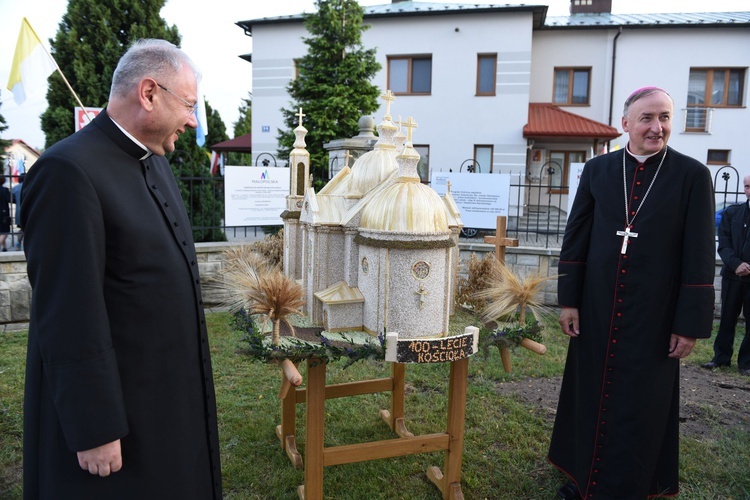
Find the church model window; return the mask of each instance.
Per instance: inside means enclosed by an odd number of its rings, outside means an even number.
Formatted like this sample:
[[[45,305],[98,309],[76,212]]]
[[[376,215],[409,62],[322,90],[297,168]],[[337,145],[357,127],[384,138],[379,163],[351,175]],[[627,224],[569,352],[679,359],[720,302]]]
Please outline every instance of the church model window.
[[[419,261],[415,262],[412,268],[412,273],[415,278],[419,280],[425,280],[429,276],[431,267],[429,263],[425,261]]]

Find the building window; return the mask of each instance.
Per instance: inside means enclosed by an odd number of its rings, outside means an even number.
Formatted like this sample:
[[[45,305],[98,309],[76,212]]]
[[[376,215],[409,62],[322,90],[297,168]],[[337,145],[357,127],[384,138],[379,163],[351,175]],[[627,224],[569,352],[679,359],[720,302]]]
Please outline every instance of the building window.
[[[417,166],[417,169],[421,182],[425,184],[429,184],[430,180],[429,159],[429,145],[414,145],[413,147],[421,157]]]
[[[427,95],[431,93],[431,72],[432,60],[430,55],[424,56],[388,56],[388,88],[396,94],[410,94]]]
[[[730,150],[709,149],[707,155],[707,165],[730,165]]]
[[[481,96],[492,96],[496,95],[497,54],[478,54],[477,71],[477,84],[476,95]]]
[[[582,151],[550,151],[550,160],[545,164],[546,168],[545,174],[548,176],[548,189],[550,193],[557,194],[568,194],[568,180],[571,163],[584,163],[586,160],[586,154]]]
[[[741,107],[743,102],[743,93],[745,74],[745,69],[737,68],[691,68],[689,77],[688,88],[687,112],[685,127],[686,131],[709,131],[709,125],[710,109],[720,107]]]
[[[553,101],[555,104],[568,105],[584,105],[589,104],[590,76],[591,68],[555,68],[554,73],[554,84]]]
[[[474,165],[476,168],[476,173],[492,173],[493,169],[492,170],[493,147],[492,145],[474,145]]]

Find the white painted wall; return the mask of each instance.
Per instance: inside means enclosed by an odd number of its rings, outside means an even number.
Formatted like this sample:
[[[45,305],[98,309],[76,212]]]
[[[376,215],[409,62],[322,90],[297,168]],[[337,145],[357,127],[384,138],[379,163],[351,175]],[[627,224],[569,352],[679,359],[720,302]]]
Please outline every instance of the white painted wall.
[[[563,66],[592,67],[590,106],[563,106],[567,111],[607,124],[610,114],[610,85],[613,41],[618,29],[532,31],[532,13],[515,13],[443,15],[422,17],[380,18],[365,21],[373,26],[363,34],[364,47],[377,47],[377,58],[383,67],[373,80],[383,91],[386,87],[387,55],[433,54],[432,94],[428,96],[399,96],[390,110],[394,118],[412,116],[420,126],[414,131],[414,144],[429,145],[431,169],[456,171],[464,160],[472,158],[474,144],[494,144],[494,172],[524,172],[526,143],[521,134],[527,120],[529,102],[552,102],[553,68]],[[661,86],[670,92],[675,101],[676,114],[670,146],[705,163],[708,149],[730,149],[732,162],[742,176],[750,173],[750,142],[747,138],[750,114],[747,108],[715,110],[711,134],[683,133],[682,128],[690,67],[750,67],[750,30],[743,28],[710,29],[665,27],[660,29],[624,29],[617,41],[616,68],[611,125],[621,131],[622,102],[634,89],[648,85]],[[283,127],[280,108],[292,105],[284,89],[293,75],[293,58],[303,55],[307,49],[301,38],[307,35],[301,23],[253,25],[253,155],[268,152],[276,154],[276,130]],[[475,97],[477,53],[498,53],[498,76],[497,95],[493,97]],[[612,142],[614,147],[625,145],[627,134]],[[591,144],[568,145],[570,149],[590,148]],[[376,123],[380,121],[384,110],[375,113]],[[744,92],[747,103],[748,82],[746,78]]]

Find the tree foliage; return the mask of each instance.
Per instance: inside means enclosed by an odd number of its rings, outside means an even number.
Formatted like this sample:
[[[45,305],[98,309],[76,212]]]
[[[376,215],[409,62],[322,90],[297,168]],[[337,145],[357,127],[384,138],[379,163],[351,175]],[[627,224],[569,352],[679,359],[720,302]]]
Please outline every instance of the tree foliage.
[[[63,16],[54,39],[50,40],[53,56],[83,104],[88,107],[105,107],[109,97],[112,76],[119,60],[132,43],[139,38],[161,38],[180,46],[181,37],[176,26],[169,26],[159,15],[167,0],[69,0],[67,10]],[[223,212],[223,189],[218,181],[203,178],[210,178],[210,158],[208,149],[197,145],[194,130],[188,128],[175,144],[176,150],[168,155],[192,225],[196,241],[217,241],[225,239],[223,233],[207,226],[220,226]],[[47,95],[48,109],[42,114],[42,128],[46,136],[46,148],[74,132],[73,108],[78,104],[59,74],[55,73],[50,77]],[[227,139],[226,128],[218,112],[206,104],[208,130],[205,147]]]
[[[11,145],[12,141],[0,139],[0,156],[3,156],[4,149]],[[7,123],[2,115],[0,113],[0,134],[1,134],[8,129]]]
[[[234,138],[251,133],[252,129],[252,94],[250,91],[247,98],[243,98],[241,104],[238,109],[239,115],[238,120],[234,124]],[[252,155],[248,153],[229,152],[227,156],[227,165],[252,165]]]
[[[307,149],[310,154],[311,171],[316,189],[327,183],[328,155],[322,145],[336,139],[354,136],[358,131],[358,121],[361,116],[370,114],[377,110],[379,89],[370,82],[381,66],[376,60],[376,49],[365,49],[362,44],[362,32],[370,27],[362,24],[364,9],[354,0],[316,0],[316,13],[305,16],[305,25],[311,36],[303,40],[308,47],[308,53],[297,61],[298,77],[289,84],[287,91],[293,100],[288,109],[281,109],[287,130],[278,129],[279,157],[285,158],[293,147],[295,138],[293,130],[299,125],[297,111],[301,107],[305,116],[303,124],[308,131],[306,138]]]
[[[85,107],[105,107],[108,99],[112,75],[119,60],[132,42],[140,38],[163,38],[179,46],[181,39],[176,25],[168,26],[159,14],[167,0],[120,0],[116,2],[95,0],[70,0],[58,28],[55,38],[50,40],[53,56]],[[41,117],[42,129],[46,136],[45,148],[74,133],[73,107],[79,106],[60,75],[56,72],[50,77],[47,95],[48,107]]]
[[[167,155],[174,174],[177,179],[181,194],[193,228],[193,235],[196,242],[224,241],[225,237],[222,231],[217,228],[222,225],[222,217],[224,209],[223,179],[212,177],[210,171],[210,155],[206,146],[227,140],[226,128],[218,112],[212,108],[206,99],[206,112],[208,124],[208,132],[204,147],[197,146],[195,129],[187,129],[179,138],[175,144],[175,151]]]

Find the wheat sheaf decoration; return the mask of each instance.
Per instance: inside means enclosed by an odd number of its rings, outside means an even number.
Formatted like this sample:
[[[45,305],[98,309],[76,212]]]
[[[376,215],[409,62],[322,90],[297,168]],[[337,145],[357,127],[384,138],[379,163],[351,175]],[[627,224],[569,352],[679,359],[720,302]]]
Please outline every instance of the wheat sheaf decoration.
[[[224,252],[226,267],[218,287],[218,291],[225,306],[232,310],[246,309],[249,314],[262,316],[264,320],[260,331],[264,331],[269,320],[273,324],[272,343],[277,346],[280,341],[280,325],[283,320],[289,328],[292,336],[295,336],[293,327],[287,316],[295,314],[302,315],[301,309],[305,303],[301,286],[294,280],[283,274],[278,266],[271,265],[262,255],[246,246],[231,247]]]
[[[301,286],[294,280],[283,274],[279,266],[272,265],[267,259],[255,250],[245,245],[227,248],[224,253],[225,269],[221,280],[215,287],[224,305],[231,310],[238,311],[244,308],[251,315],[260,315],[264,317],[260,332],[264,332],[268,321],[273,322],[272,343],[278,346],[280,342],[280,325],[283,320],[287,325],[293,338],[296,331],[287,316],[294,314],[302,315],[301,309],[305,303]],[[290,387],[300,386],[303,380],[295,364],[290,359],[276,360],[282,370],[283,376],[278,399],[284,399]]]
[[[530,273],[522,278],[502,262],[496,260],[492,264],[487,282],[488,287],[476,293],[477,298],[484,300],[486,305],[481,312],[483,319],[488,322],[496,322],[499,326],[493,333],[488,341],[500,349],[502,362],[506,372],[511,372],[511,365],[508,347],[513,343],[520,345],[538,354],[543,354],[547,351],[544,345],[523,335],[524,331],[537,333],[540,329],[533,325],[527,328],[526,321],[527,310],[531,312],[538,323],[542,321],[544,317],[552,314],[552,310],[541,302],[540,293],[545,282],[558,276],[543,276],[538,273]],[[518,328],[508,328],[507,324],[518,323]],[[520,332],[520,335],[508,335],[509,332]],[[510,337],[518,337],[516,341]],[[500,323],[506,323],[505,328]]]

